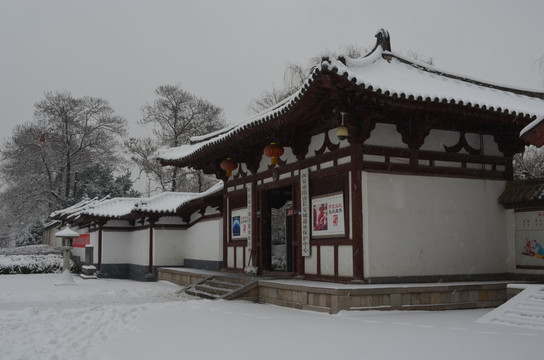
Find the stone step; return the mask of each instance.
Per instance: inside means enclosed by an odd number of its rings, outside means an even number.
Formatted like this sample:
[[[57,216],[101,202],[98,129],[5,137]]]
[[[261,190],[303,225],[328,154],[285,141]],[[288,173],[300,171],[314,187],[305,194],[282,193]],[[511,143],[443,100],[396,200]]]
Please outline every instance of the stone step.
[[[218,280],[215,278],[212,279],[207,281],[205,285],[211,286],[217,288],[221,288],[234,290],[238,289],[244,285],[244,284],[228,282]]]
[[[215,299],[219,299],[221,296],[214,294],[198,290],[192,287],[188,288],[185,291],[186,294],[202,298],[210,299],[215,300]]]
[[[223,296],[233,291],[231,290],[233,289],[215,287],[211,286],[206,282],[207,283],[195,285],[194,288],[198,291],[207,293],[220,296]]]
[[[219,281],[228,283],[239,284],[245,285],[251,283],[254,279],[249,277],[225,276],[216,276],[212,279]]]

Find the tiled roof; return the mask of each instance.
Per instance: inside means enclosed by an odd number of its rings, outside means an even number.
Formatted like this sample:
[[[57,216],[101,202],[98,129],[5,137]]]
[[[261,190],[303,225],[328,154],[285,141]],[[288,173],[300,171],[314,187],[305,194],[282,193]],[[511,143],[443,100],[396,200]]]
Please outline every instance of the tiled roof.
[[[379,42],[374,50],[364,58],[354,59],[339,57],[339,59],[324,59],[312,72],[300,90],[280,103],[238,124],[230,126],[214,133],[192,139],[192,144],[163,150],[158,153],[158,159],[164,163],[176,161],[195,155],[208,148],[222,143],[248,129],[253,128],[270,121],[284,114],[302,98],[321,73],[329,71],[366,90],[393,98],[397,98],[423,102],[455,104],[466,107],[536,119],[544,116],[544,93],[538,93],[530,90],[516,89],[464,77],[456,74],[445,72],[433,66],[407,59],[399,54],[386,50],[390,48]],[[387,32],[382,30],[375,35],[379,39],[387,36],[387,46],[389,41]]]
[[[507,183],[504,191],[499,198],[499,203],[503,205],[506,208],[525,208],[544,207],[544,179],[531,179],[529,180],[520,180],[512,181]]]
[[[94,217],[112,219],[119,219],[130,216],[132,214],[144,214],[156,213],[154,214],[168,213],[173,214],[181,207],[193,201],[204,198],[222,191],[223,187],[223,182],[219,182],[203,193],[166,192],[147,198],[111,198],[85,200],[71,207],[51,213],[51,219],[59,219],[74,220],[83,215]]]

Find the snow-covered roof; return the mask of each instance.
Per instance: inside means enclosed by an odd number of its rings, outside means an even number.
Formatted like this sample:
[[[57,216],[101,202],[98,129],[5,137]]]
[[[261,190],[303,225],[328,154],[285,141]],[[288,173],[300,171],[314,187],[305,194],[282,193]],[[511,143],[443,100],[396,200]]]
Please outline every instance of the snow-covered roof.
[[[54,219],[62,218],[77,217],[81,212],[85,210],[91,206],[96,205],[96,204],[111,199],[107,196],[101,199],[97,198],[89,199],[91,198],[86,198],[79,202],[69,207],[54,212],[49,216]]]
[[[113,198],[96,204],[93,204],[89,206],[81,212],[81,214],[100,217],[113,218],[119,218],[127,215],[131,213],[135,206],[141,199],[137,198]]]
[[[223,182],[219,182],[206,191],[201,193],[173,192],[165,192],[149,198],[140,200],[135,206],[134,211],[150,213],[163,213],[174,212],[181,207],[191,202],[208,196],[217,193],[223,189]]]
[[[379,42],[373,51],[365,57],[358,59],[343,57],[336,59],[325,59],[315,67],[303,86],[296,93],[274,106],[237,124],[208,135],[192,138],[192,144],[178,147],[159,150],[158,159],[166,164],[184,159],[236,136],[241,132],[268,122],[287,112],[302,98],[315,80],[323,72],[330,71],[368,91],[395,98],[424,102],[452,104],[495,112],[536,119],[544,117],[544,93],[523,89],[517,89],[469,78],[456,74],[443,71],[433,66],[409,59],[389,50],[389,41],[387,32],[382,30],[375,35],[379,39],[387,36],[386,46]]]
[[[544,116],[541,116],[534,120],[524,128],[522,130],[519,136],[529,143],[534,145],[540,147],[544,145]]]
[[[65,209],[57,211],[51,214],[51,218],[65,218],[69,220],[74,220],[84,215],[92,217],[115,219],[126,217],[134,213],[174,213],[181,207],[193,201],[198,200],[222,191],[223,187],[223,182],[219,182],[205,192],[199,193],[175,192],[166,192],[146,198],[125,198],[121,197],[115,198],[93,199],[91,200],[87,199],[75,205]]]

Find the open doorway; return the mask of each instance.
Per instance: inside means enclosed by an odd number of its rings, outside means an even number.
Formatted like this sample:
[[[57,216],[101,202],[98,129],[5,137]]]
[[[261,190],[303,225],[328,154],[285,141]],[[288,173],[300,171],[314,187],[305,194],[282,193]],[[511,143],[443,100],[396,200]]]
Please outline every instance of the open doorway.
[[[266,192],[268,208],[266,213],[270,214],[269,228],[264,229],[269,240],[265,250],[265,261],[268,266],[268,270],[278,272],[293,272],[293,227],[292,216],[288,216],[288,209],[293,208],[292,193],[291,186],[282,188],[270,190]]]

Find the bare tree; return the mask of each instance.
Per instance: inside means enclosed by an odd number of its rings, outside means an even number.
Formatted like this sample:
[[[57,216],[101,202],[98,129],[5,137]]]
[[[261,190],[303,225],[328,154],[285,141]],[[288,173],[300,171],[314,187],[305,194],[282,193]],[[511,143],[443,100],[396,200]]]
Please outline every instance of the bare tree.
[[[161,167],[155,158],[157,150],[162,147],[175,147],[190,143],[190,137],[204,135],[220,129],[225,126],[225,122],[222,109],[182,89],[180,85],[166,85],[158,87],[155,91],[156,98],[153,102],[142,107],[142,119],[138,122],[142,125],[151,125],[154,137],[140,139],[132,138],[125,142],[132,159],[139,168],[141,173],[145,173],[149,179],[153,181],[161,191],[203,191],[210,183],[202,173],[174,167]]]
[[[526,146],[524,152],[515,155],[513,159],[514,175],[514,179],[529,179],[540,178],[544,177],[544,149],[535,147],[536,146],[530,146]]]
[[[92,164],[98,163],[111,168],[118,167],[123,162],[120,153],[120,138],[126,133],[126,121],[117,115],[105,100],[91,97],[75,98],[68,92],[56,93],[45,93],[45,98],[35,105],[35,121],[16,126],[11,136],[3,145],[1,150],[0,173],[4,185],[1,196],[2,206],[9,208],[8,214],[3,218],[2,227],[17,221],[17,230],[44,220],[52,211],[70,205],[75,201],[74,196],[77,192],[77,175]]]
[[[306,65],[304,65],[288,62],[284,68],[283,88],[277,88],[273,85],[271,90],[267,90],[262,92],[259,98],[253,99],[248,106],[249,112],[256,114],[273,106],[287,98],[298,91],[304,84],[314,67],[320,63],[323,57],[338,57],[336,53],[328,51],[316,57],[311,58]],[[355,59],[365,56],[369,51],[369,49],[350,44],[343,47],[342,54],[350,58]]]

